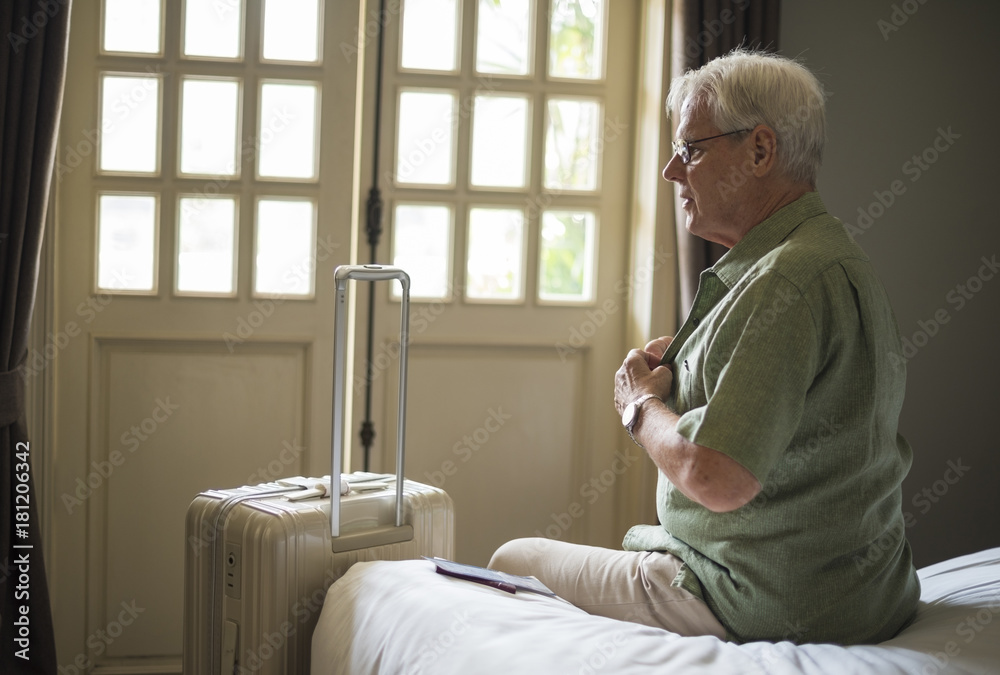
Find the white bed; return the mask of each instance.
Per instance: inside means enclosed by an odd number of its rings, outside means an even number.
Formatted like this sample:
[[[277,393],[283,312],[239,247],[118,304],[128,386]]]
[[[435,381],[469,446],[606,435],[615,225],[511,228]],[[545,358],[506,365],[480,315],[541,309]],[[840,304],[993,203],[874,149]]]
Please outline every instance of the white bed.
[[[521,592],[514,594],[437,574],[431,562],[417,561],[358,563],[330,588],[312,641],[312,675],[344,674],[403,674],[508,675],[515,673],[573,674],[581,673],[648,674],[653,673],[799,675],[917,675],[1000,673],[1000,547],[938,563],[919,571],[923,591],[916,620],[895,638],[881,644],[844,647],[829,644],[755,643],[736,645],[711,637],[686,638],[658,629],[589,615],[558,599]]]

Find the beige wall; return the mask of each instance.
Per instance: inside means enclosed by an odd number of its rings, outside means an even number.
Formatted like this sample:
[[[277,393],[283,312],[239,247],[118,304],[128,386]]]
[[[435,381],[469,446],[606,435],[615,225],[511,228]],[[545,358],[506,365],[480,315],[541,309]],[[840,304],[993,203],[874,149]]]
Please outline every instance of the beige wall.
[[[911,514],[908,531],[918,566],[979,549],[1000,545],[1000,441],[995,427],[1000,416],[1000,359],[997,336],[1000,320],[1000,272],[985,267],[983,261],[1000,258],[1000,234],[995,195],[999,189],[1000,124],[997,120],[1000,4],[990,0],[899,0],[822,2],[818,0],[784,0],[782,9],[781,48],[785,55],[798,56],[818,74],[831,96],[828,105],[828,144],[819,186],[830,211],[862,232],[856,238],[871,257],[892,298],[902,336],[911,342],[907,392],[900,427],[914,449],[914,464],[904,486],[904,510]],[[877,218],[861,219],[859,206]],[[878,206],[876,191],[889,206]]]

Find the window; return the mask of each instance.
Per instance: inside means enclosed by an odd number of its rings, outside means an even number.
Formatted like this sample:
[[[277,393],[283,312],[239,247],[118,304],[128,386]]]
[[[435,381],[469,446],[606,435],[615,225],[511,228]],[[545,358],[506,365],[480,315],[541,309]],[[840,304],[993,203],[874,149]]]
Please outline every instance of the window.
[[[319,180],[318,155],[322,91],[320,87],[322,4],[319,0],[264,0],[249,17],[246,0],[103,0],[99,89],[99,152],[97,160],[97,229],[96,284],[98,292],[187,296],[232,297],[239,294],[240,269],[248,269],[249,296],[313,297]],[[253,243],[252,259],[241,259],[239,243],[241,229]],[[165,39],[165,25],[181,26],[179,39]],[[173,258],[166,270],[159,263],[165,249]]]
[[[473,303],[587,304],[594,301],[598,225],[597,209],[601,196],[601,136],[605,106],[604,57],[608,2],[600,0],[402,0],[398,58],[387,77],[397,102],[389,194],[394,263],[411,271],[413,298],[450,301],[456,296]],[[455,271],[462,270],[460,291],[455,289]]]

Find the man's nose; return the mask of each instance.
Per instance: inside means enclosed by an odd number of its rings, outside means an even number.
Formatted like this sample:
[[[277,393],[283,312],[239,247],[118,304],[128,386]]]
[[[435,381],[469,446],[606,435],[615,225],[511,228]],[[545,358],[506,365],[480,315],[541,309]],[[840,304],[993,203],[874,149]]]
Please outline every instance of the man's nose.
[[[679,156],[679,154],[675,153],[668,162],[664,168],[662,174],[664,178],[669,181],[677,182],[684,176],[684,166]]]

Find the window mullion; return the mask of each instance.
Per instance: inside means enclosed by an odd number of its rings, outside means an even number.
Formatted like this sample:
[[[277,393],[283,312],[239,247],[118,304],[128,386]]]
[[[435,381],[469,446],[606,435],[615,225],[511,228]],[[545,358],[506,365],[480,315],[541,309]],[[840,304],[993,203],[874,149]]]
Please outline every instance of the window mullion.
[[[259,151],[259,140],[258,127],[260,96],[261,19],[262,11],[261,3],[256,0],[248,0],[245,8],[243,90],[243,101],[240,146],[241,173],[238,234],[239,266],[237,277],[238,294],[242,298],[252,298],[254,294],[254,257],[256,249],[257,209],[257,200],[263,193],[257,188],[256,169]]]
[[[248,63],[243,76],[241,121],[239,143],[240,179],[238,185],[239,198],[237,231],[238,241],[237,275],[236,290],[239,298],[250,298],[253,294],[253,263],[255,247],[256,213],[256,199],[258,195],[256,188],[255,176],[257,155],[257,123],[259,99],[259,85],[256,75]],[[248,27],[246,31],[245,58],[249,60],[252,52],[249,47],[252,19],[259,16],[259,12],[248,12],[246,18]]]
[[[456,183],[452,199],[454,206],[454,219],[450,253],[452,262],[449,284],[452,299],[459,302],[463,299],[467,273],[468,211],[476,196],[470,191],[471,179],[472,126],[474,114],[475,98],[479,90],[479,83],[474,71],[474,55],[478,0],[464,0],[460,17],[458,74],[454,84],[459,94],[456,134]]]
[[[540,226],[542,210],[550,204],[552,196],[543,194],[542,188],[544,176],[544,142],[547,99],[546,93],[549,31],[549,12],[550,0],[536,0],[535,9],[534,52],[532,77],[530,82],[533,102],[532,117],[530,175],[525,224],[525,235],[527,239],[525,266],[525,302],[537,303],[540,247]]]
[[[451,299],[459,302],[464,296],[464,289],[467,270],[468,209],[475,196],[470,190],[471,150],[471,131],[474,113],[474,106],[476,91],[473,85],[456,82],[459,95],[457,125],[455,129],[457,150],[456,161],[456,182],[451,199],[454,205],[454,220],[450,254],[452,264],[449,282]],[[473,15],[467,12],[463,18],[463,45],[469,42],[469,24],[473,23]],[[467,50],[463,48],[461,64],[464,70],[469,67]]]
[[[180,150],[180,109],[183,66],[180,56],[181,32],[183,25],[181,13],[183,2],[165,2],[164,15],[163,59],[158,67],[163,73],[160,140],[159,223],[157,260],[158,272],[158,295],[162,298],[172,296],[174,292],[178,261],[178,221],[177,200],[180,187],[178,161]]]

